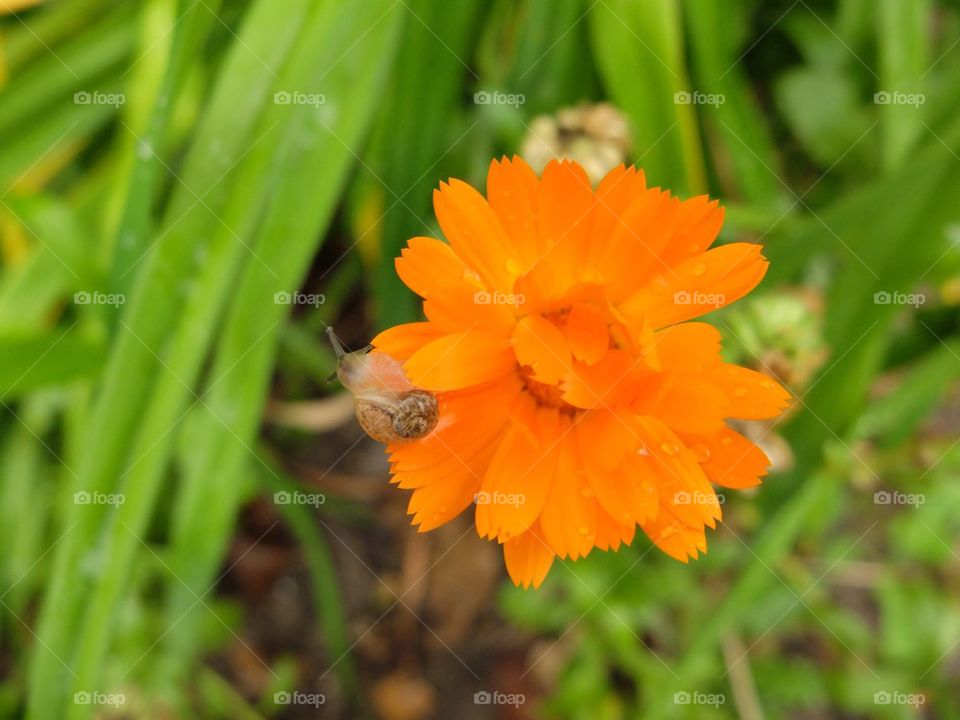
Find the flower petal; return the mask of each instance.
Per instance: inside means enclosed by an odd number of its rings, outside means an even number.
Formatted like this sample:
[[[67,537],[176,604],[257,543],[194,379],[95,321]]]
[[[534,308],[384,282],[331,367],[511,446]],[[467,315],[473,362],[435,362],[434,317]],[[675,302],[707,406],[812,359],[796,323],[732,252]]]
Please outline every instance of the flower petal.
[[[719,388],[726,394],[730,404],[729,417],[740,419],[763,419],[778,416],[788,405],[792,396],[780,384],[763,374],[747,368],[731,364],[722,364],[704,375],[704,379]]]
[[[555,555],[542,537],[538,527],[534,526],[516,537],[505,541],[503,545],[504,559],[509,576],[515,585],[525,588],[539,588],[551,567]]]
[[[533,379],[548,384],[557,384],[569,370],[571,359],[567,343],[561,329],[540,316],[532,315],[524,318],[517,323],[512,336],[514,350],[518,363],[533,368]]]
[[[707,477],[711,482],[724,487],[738,489],[756,486],[766,474],[771,463],[762,449],[742,435],[727,427],[720,431],[709,435],[681,435],[699,461]]]
[[[617,307],[633,324],[645,319],[657,328],[691,319],[725,306],[742,297],[756,286],[764,276],[768,264],[761,254],[761,246],[750,243],[731,243],[701,254],[662,274],[647,286],[633,294]]]
[[[489,302],[491,293],[478,274],[466,266],[449,245],[433,238],[418,237],[410,239],[395,263],[398,274],[405,284],[424,299],[424,312],[429,319],[448,332],[457,332],[471,327],[509,332],[515,321],[514,315],[508,306]]]
[[[579,459],[574,435],[570,433],[562,436],[557,448],[551,451],[558,455],[558,465],[556,475],[540,516],[540,523],[545,538],[554,552],[561,558],[570,557],[574,559],[586,556],[595,543],[597,528],[597,501],[581,469],[582,465]],[[568,422],[563,425],[562,431],[568,430],[570,426]]]
[[[523,270],[518,254],[499,219],[483,196],[466,183],[452,178],[447,184],[441,183],[440,189],[434,192],[434,202],[435,214],[443,232],[456,253],[463,259],[467,266],[477,271],[488,287],[509,294],[512,290],[515,279]]]
[[[471,330],[441,337],[420,348],[404,363],[404,369],[412,384],[420,388],[432,391],[445,391],[471,387],[498,379],[513,370],[515,366],[515,357],[505,338],[486,331]]]
[[[406,361],[412,354],[425,345],[441,337],[445,333],[436,325],[429,322],[415,322],[395,326],[380,333],[373,339],[371,344],[377,349],[391,356],[401,362]]]
[[[539,179],[527,163],[515,154],[512,159],[493,160],[489,168],[487,178],[487,196],[490,204],[513,243],[525,271],[534,265],[541,255],[538,247],[536,209]]]
[[[572,307],[566,319],[565,331],[570,350],[575,358],[589,364],[594,364],[600,360],[610,348],[610,336],[607,326],[607,318],[604,312],[597,306],[579,302]]]

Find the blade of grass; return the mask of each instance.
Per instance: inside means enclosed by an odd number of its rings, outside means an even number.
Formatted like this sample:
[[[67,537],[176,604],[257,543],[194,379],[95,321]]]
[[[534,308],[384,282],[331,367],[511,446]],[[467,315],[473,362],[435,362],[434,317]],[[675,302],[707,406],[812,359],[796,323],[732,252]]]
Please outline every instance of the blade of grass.
[[[606,0],[598,4],[590,2],[589,22],[594,56],[610,99],[627,113],[634,129],[634,152],[653,184],[669,187],[678,193],[699,194],[706,191],[705,171],[696,118],[692,104],[684,103],[676,94],[690,91],[683,55],[680,5],[669,0],[651,0],[641,3],[634,0]]]
[[[219,223],[214,214],[226,202],[231,187],[224,180],[259,138],[252,133],[275,72],[271,68],[282,61],[303,19],[292,2],[287,13],[276,13],[269,0],[261,0],[251,8],[239,38],[228,53],[220,79],[181,174],[187,187],[207,190],[201,205],[186,187],[177,186],[167,207],[165,221],[152,251],[145,258],[125,310],[125,322],[137,333],[119,333],[110,352],[104,384],[85,425],[87,439],[77,465],[76,488],[109,493],[122,474],[137,423],[159,369],[158,358],[150,348],[161,348],[178,315],[184,279],[192,274],[203,239],[211,237]],[[33,653],[30,675],[29,717],[60,717],[67,695],[65,670],[58,658],[70,654],[79,612],[91,575],[78,579],[76,573],[82,554],[89,551],[106,512],[99,506],[73,507],[67,521],[77,521],[77,529],[57,547],[51,582],[41,609],[38,634],[42,640]],[[196,339],[196,350],[202,355],[211,339],[202,335]],[[235,98],[243,96],[247,101],[238,108]]]

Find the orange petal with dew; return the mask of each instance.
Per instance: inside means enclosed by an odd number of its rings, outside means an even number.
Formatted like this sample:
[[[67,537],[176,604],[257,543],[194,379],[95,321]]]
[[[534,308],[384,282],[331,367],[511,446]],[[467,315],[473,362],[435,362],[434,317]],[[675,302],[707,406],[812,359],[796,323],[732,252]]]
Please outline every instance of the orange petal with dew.
[[[532,368],[534,380],[548,384],[557,384],[569,370],[571,359],[567,343],[562,331],[555,325],[540,316],[530,315],[520,320],[514,329],[512,337],[514,352],[519,363]]]
[[[536,209],[539,179],[527,163],[516,154],[512,159],[493,160],[490,165],[487,177],[487,196],[490,204],[510,238],[519,256],[524,272],[534,265],[540,256],[538,245]]]
[[[406,373],[413,385],[426,390],[437,391],[457,390],[493,381],[512,371],[515,366],[515,357],[505,338],[489,332],[473,330],[444,336],[429,343],[414,353],[403,365]]]
[[[534,526],[527,530],[517,537],[507,540],[503,544],[504,559],[509,576],[515,585],[525,588],[539,588],[546,576],[552,564],[555,555],[544,540],[538,527]]]
[[[418,526],[418,532],[426,532],[450,521],[470,505],[479,487],[479,481],[472,472],[462,469],[447,478],[444,482],[435,482],[416,489],[412,492],[408,507],[408,514],[413,515],[412,524]]]
[[[440,189],[434,192],[434,209],[440,227],[456,253],[468,266],[476,271],[491,289],[507,293],[512,291],[514,280],[522,271],[523,267],[518,254],[499,219],[484,197],[468,184],[452,178],[448,183],[441,183]]]
[[[477,531],[481,536],[503,540],[515,537],[530,527],[539,515],[556,475],[558,454],[552,448],[557,436],[544,435],[534,442],[519,422],[507,430],[486,471],[477,504],[476,519]]]
[[[707,547],[705,534],[703,526],[692,527],[683,523],[666,511],[660,513],[652,520],[641,524],[642,529],[659,549],[680,562],[687,563],[689,559],[698,557],[698,552],[706,552]]]
[[[623,523],[618,522],[600,506],[597,510],[597,536],[594,545],[601,550],[617,550],[621,545],[630,545],[634,538],[636,526],[635,522]]]
[[[650,392],[640,399],[634,407],[637,413],[654,416],[674,430],[692,433],[710,433],[720,431],[724,426],[724,419],[729,417],[730,403],[725,393],[714,385],[695,375],[667,372],[657,376],[656,381],[649,384]]]
[[[727,427],[720,431],[709,435],[686,435],[682,436],[700,463],[708,479],[713,483],[724,487],[738,489],[752,487],[760,484],[771,463],[761,448],[739,433]]]
[[[704,379],[722,390],[727,396],[730,402],[730,408],[728,417],[740,419],[763,419],[777,416],[790,404],[791,394],[777,382],[765,375],[754,370],[731,364],[722,364],[704,375]]]
[[[672,266],[677,265],[707,250],[714,242],[718,236],[724,220],[724,210],[716,200],[711,200],[707,195],[691,198],[682,202],[676,230],[662,254],[662,258],[666,264]]]
[[[448,332],[457,332],[471,327],[508,332],[516,321],[510,308],[502,304],[483,302],[492,295],[477,273],[466,266],[449,245],[433,238],[417,237],[408,240],[408,247],[403,249],[395,262],[398,275],[409,288],[425,299],[424,312],[429,319]]]
[[[581,468],[574,435],[570,433],[563,436],[554,451],[558,457],[557,472],[540,515],[540,524],[545,538],[553,551],[561,558],[570,557],[574,559],[586,556],[595,543],[597,528],[597,503],[596,498]]]
[[[768,264],[761,254],[761,246],[750,243],[731,243],[703,253],[663,273],[642,289],[636,292],[619,305],[619,309],[632,323],[645,319],[657,328],[692,319],[732,303],[745,295],[757,285],[764,276]]]

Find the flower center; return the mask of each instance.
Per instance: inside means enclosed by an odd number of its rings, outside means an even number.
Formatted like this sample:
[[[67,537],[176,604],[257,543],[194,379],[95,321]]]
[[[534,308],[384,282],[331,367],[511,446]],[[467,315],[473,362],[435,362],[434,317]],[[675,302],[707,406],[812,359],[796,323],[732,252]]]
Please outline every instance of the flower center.
[[[524,385],[524,389],[542,406],[555,408],[562,412],[573,414],[576,408],[564,401],[559,386],[545,383],[536,380],[532,377],[533,371],[530,367],[520,365],[520,375]]]

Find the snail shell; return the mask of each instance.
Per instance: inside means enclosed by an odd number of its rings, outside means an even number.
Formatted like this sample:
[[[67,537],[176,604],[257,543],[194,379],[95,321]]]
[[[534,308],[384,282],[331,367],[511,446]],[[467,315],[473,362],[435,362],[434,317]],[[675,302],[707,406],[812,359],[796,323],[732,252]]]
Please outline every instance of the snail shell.
[[[439,420],[439,408],[437,399],[433,393],[414,387],[407,378],[400,363],[388,355],[374,351],[370,347],[354,352],[346,352],[330,327],[327,331],[337,357],[337,376],[345,387],[353,393],[356,417],[363,430],[372,438],[383,443],[405,443],[421,439],[434,430]]]

